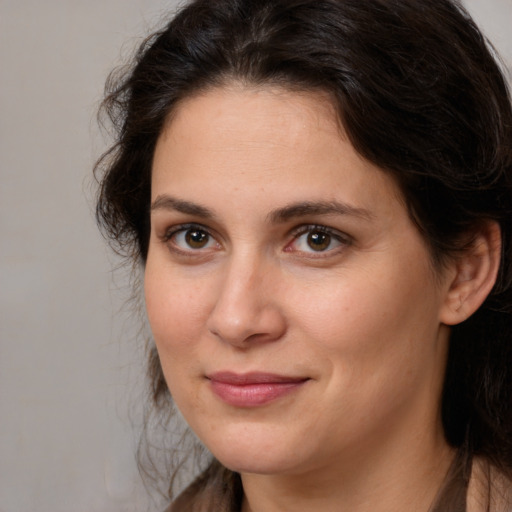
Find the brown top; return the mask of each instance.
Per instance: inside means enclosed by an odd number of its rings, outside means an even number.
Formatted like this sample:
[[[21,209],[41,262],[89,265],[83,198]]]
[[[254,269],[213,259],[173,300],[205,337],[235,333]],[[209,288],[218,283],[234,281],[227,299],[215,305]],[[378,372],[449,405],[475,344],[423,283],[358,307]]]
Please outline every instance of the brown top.
[[[243,493],[241,481],[239,474],[231,471],[222,466],[218,461],[214,460],[202,474],[183,491],[167,510],[166,512],[240,512],[242,503]]]

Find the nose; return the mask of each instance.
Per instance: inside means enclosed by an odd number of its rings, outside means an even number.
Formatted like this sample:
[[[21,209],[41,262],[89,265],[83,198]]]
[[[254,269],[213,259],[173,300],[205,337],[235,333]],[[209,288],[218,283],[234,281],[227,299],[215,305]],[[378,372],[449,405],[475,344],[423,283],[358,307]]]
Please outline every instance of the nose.
[[[280,339],[286,331],[287,323],[276,294],[278,274],[278,268],[273,272],[260,263],[248,258],[241,258],[237,261],[231,261],[219,277],[219,287],[215,304],[209,315],[207,326],[210,332],[224,342],[240,348],[247,348],[257,343],[271,342]]]

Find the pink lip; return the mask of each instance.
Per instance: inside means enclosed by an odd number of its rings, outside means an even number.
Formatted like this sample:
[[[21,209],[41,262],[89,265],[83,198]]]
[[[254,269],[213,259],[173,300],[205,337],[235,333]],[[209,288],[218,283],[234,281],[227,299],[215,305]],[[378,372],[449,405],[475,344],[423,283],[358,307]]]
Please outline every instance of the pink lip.
[[[296,390],[306,382],[309,378],[299,377],[293,377],[274,374],[257,372],[242,374],[238,374],[231,372],[217,372],[207,376],[211,383],[212,390],[221,400],[230,405],[237,407],[255,407],[263,405],[286,395]]]

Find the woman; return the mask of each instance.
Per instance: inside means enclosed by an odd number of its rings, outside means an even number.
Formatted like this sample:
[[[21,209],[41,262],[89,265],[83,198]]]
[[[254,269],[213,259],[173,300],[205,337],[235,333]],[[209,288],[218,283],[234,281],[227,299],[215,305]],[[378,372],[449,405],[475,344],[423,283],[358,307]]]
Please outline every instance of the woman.
[[[118,130],[118,142],[99,164],[104,170],[98,206],[98,220],[117,248],[144,266],[146,308],[157,351],[149,362],[154,402],[165,409],[169,392],[190,427],[214,456],[213,462],[169,510],[279,511],[283,510],[512,511],[512,325],[511,321],[512,113],[506,83],[481,34],[460,4],[446,0],[195,0],[181,10],[166,28],[145,41],[132,70],[110,87],[105,105]]]

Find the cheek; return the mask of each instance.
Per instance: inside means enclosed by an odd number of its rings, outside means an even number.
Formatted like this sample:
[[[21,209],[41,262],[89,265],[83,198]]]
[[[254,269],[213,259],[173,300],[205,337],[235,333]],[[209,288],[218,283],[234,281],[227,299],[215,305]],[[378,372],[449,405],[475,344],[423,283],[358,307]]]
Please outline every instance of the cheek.
[[[166,269],[154,264],[152,260],[148,258],[145,274],[144,288],[147,314],[153,336],[166,382],[175,403],[183,412],[182,405],[186,405],[185,410],[189,407],[197,407],[198,400],[195,395],[195,387],[190,385],[190,377],[199,373],[197,366],[197,342],[200,338],[204,322],[203,300],[200,295],[200,287],[181,284],[179,279]]]
[[[364,272],[353,269],[345,275],[338,276],[321,289],[310,287],[311,292],[299,298],[299,291],[292,300],[301,305],[297,315],[310,340],[315,338],[327,357],[339,359],[352,367],[368,362],[380,366],[393,368],[410,356],[420,360],[433,344],[428,342],[435,340],[438,326],[437,316],[438,296],[431,279],[430,269],[422,263],[403,271],[403,265],[395,265],[391,262],[384,262],[383,266],[366,267]],[[381,364],[387,359],[391,366]]]
[[[147,315],[156,344],[161,358],[164,362],[168,351],[177,356],[184,351],[190,351],[193,347],[205,325],[207,297],[205,293],[206,287],[202,287],[190,280],[184,280],[171,271],[156,264],[148,259],[145,275],[144,287]]]

